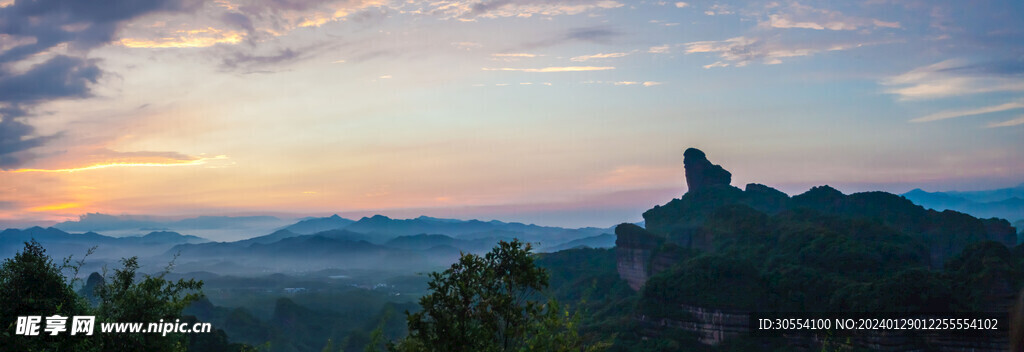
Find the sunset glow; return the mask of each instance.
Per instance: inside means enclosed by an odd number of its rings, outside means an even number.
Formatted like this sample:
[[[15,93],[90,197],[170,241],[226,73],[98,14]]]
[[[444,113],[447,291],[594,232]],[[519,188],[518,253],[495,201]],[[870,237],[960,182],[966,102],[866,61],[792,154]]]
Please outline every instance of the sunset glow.
[[[62,220],[89,211],[117,214],[244,214],[285,213],[300,216],[353,212],[491,218],[561,225],[607,225],[638,220],[642,211],[686,192],[681,151],[696,146],[733,172],[733,185],[760,182],[794,194],[825,183],[843,191],[975,190],[1011,187],[1024,182],[1024,4],[996,1],[982,6],[956,1],[922,2],[630,2],[610,0],[504,1],[453,0],[435,1],[166,1],[155,5],[89,11],[60,8],[37,13],[27,3],[0,1],[0,17],[9,19],[0,34],[0,219]]]
[[[159,163],[147,163],[117,162],[103,163],[80,167],[73,168],[53,169],[17,169],[2,172],[19,173],[33,172],[50,173],[69,173],[109,168],[132,167],[166,167],[187,166],[202,165],[207,163],[212,160],[223,160],[228,158],[224,154],[219,156],[208,158],[202,158],[194,160]]]

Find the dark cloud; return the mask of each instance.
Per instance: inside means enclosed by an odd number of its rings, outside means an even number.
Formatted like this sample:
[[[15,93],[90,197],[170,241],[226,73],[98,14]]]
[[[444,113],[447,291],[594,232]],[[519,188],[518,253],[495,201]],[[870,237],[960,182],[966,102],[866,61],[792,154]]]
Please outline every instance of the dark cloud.
[[[497,1],[482,2],[474,4],[471,9],[470,16],[468,17],[474,17],[485,14],[491,11],[502,7],[513,2],[510,0],[495,0]]]
[[[544,40],[530,42],[523,44],[518,47],[509,49],[508,51],[527,50],[554,46],[570,42],[587,42],[601,44],[611,44],[614,39],[623,33],[607,27],[602,26],[598,27],[588,27],[574,28]]]
[[[37,103],[53,99],[74,97],[80,98],[89,96],[89,84],[97,81],[101,73],[94,60],[90,60],[60,55],[42,63],[34,66],[26,72],[18,74],[4,73],[0,74],[0,102],[8,103],[14,106]]]
[[[35,39],[34,43],[17,46],[0,54],[0,63],[18,61],[62,43],[68,43],[71,48],[77,50],[87,50],[111,41],[119,25],[125,21],[146,14],[159,11],[178,11],[196,8],[200,2],[191,0],[149,0],[145,1],[129,0],[39,0],[35,1],[17,1],[12,5],[0,9],[0,33],[21,37],[30,37]]]
[[[279,50],[276,54],[263,55],[240,52],[236,52],[222,60],[222,68],[226,70],[240,70],[248,72],[259,72],[258,68],[281,64],[298,60],[302,58],[301,51],[288,48]]]
[[[73,52],[82,53],[111,41],[120,25],[126,21],[150,13],[162,11],[182,11],[196,9],[201,3],[197,0],[47,0],[19,1],[0,9],[0,34],[12,36],[21,43],[0,52],[0,144],[0,168],[14,168],[33,157],[29,150],[43,145],[58,136],[38,136],[34,128],[24,120],[32,116],[26,111],[39,104],[52,100],[68,98],[81,98],[90,96],[90,86],[98,81],[102,73],[95,60],[63,55],[56,55],[22,72],[14,71],[11,66],[64,43]]]
[[[253,23],[251,19],[247,15],[240,13],[234,12],[230,12],[224,14],[221,19],[224,23],[236,28],[242,29],[251,34],[255,31]]]
[[[1000,76],[1011,76],[1024,75],[1024,57],[1016,59],[1003,60],[969,64],[955,67],[946,68],[938,71],[941,72],[952,72],[973,75]]]
[[[34,156],[29,150],[44,144],[58,136],[37,136],[34,127],[19,121],[18,116],[7,112],[0,112],[0,153],[0,169],[7,169],[16,167]]]

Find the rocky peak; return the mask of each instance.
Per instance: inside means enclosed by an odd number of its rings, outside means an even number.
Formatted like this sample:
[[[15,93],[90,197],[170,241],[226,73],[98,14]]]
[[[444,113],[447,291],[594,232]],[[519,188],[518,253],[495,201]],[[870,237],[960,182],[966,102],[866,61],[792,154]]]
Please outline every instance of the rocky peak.
[[[726,170],[719,165],[712,164],[707,158],[705,153],[695,148],[689,148],[684,153],[684,159],[685,175],[689,192],[699,191],[710,186],[719,185],[729,185],[731,182],[731,173]]]

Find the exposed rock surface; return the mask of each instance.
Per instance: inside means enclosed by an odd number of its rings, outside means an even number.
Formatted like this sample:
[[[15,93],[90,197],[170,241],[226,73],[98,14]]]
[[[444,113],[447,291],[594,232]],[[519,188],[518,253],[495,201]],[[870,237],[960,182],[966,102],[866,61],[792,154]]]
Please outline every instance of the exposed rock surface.
[[[662,241],[639,226],[632,224],[624,223],[616,227],[616,256],[617,270],[621,278],[625,279],[633,290],[639,290],[651,275],[650,264],[653,251],[661,245]]]
[[[731,173],[726,170],[719,165],[712,164],[707,158],[704,152],[694,148],[689,148],[684,153],[684,159],[685,175],[689,192],[698,191],[713,185],[729,185],[731,181]]]

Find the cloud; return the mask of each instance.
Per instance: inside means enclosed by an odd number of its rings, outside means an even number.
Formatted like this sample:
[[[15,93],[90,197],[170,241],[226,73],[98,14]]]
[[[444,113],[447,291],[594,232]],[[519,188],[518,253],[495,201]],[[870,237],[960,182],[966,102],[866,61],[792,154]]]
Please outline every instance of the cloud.
[[[577,56],[570,59],[571,61],[580,62],[587,61],[593,59],[618,58],[623,57],[629,55],[629,53],[619,52],[614,53],[601,53],[590,55]]]
[[[244,37],[245,33],[229,30],[222,30],[209,27],[209,28],[189,30],[177,30],[174,35],[166,36],[156,39],[122,38],[118,43],[124,46],[131,48],[197,48],[208,47],[219,44],[236,44],[241,42]]]
[[[244,30],[248,33],[252,33],[256,31],[253,21],[249,17],[244,14],[236,12],[228,12],[221,15],[221,22],[229,26],[240,29]],[[229,7],[226,9],[232,10],[235,8]]]
[[[34,107],[52,100],[91,97],[91,87],[103,75],[95,60],[83,58],[87,51],[112,41],[117,30],[127,21],[148,14],[160,12],[180,12],[194,10],[196,2],[181,0],[155,0],[151,1],[113,0],[105,2],[100,6],[92,2],[73,0],[52,0],[48,1],[19,1],[0,7],[0,38],[10,38],[9,45],[0,46],[0,128],[0,168],[6,169],[16,167],[36,157],[30,150],[41,146],[61,135],[40,136],[26,120],[34,116],[29,112]],[[36,63],[24,71],[17,71],[13,67],[24,66],[31,62]]]
[[[45,101],[62,98],[80,98],[90,96],[89,85],[95,83],[101,74],[95,60],[91,60],[59,55],[39,64],[32,66],[28,71],[21,73],[4,72],[0,70],[0,103],[12,104],[16,106],[26,104],[35,104]]]
[[[917,68],[901,74],[881,80],[879,84],[889,87],[884,92],[897,95],[900,100],[914,100],[929,99],[997,92],[1017,92],[1024,91],[1024,80],[1020,79],[1024,71],[1024,65],[1019,65],[1011,61],[996,61],[977,63],[970,63],[965,60],[952,59]]]
[[[45,169],[33,168],[9,170],[4,172],[17,173],[71,173],[103,169],[112,168],[151,167],[174,167],[203,165],[216,160],[225,160],[229,158],[224,155],[220,155],[213,157],[192,157],[184,159],[160,157],[156,155],[151,155],[147,157],[137,156],[133,158],[126,158],[119,160],[111,160],[87,165],[53,169]]]
[[[525,51],[540,48],[554,46],[570,42],[582,42],[600,44],[610,44],[612,39],[621,35],[618,31],[602,26],[595,27],[583,27],[570,29],[562,33],[546,39],[525,43],[516,48],[505,50],[510,52]]]
[[[794,2],[785,7],[779,7],[779,13],[769,14],[768,21],[761,24],[774,28],[796,28],[820,30],[847,31],[873,27],[878,28],[901,28],[900,22],[889,22],[876,19],[848,16],[836,11],[815,8]]]
[[[617,82],[613,82],[613,85],[641,85],[645,87],[649,87],[659,85],[663,84],[661,82],[649,81],[640,82],[638,81],[619,81]]]
[[[609,70],[615,69],[615,67],[606,67],[584,66],[570,66],[566,67],[555,67],[533,68],[483,68],[484,71],[513,71],[537,73],[564,72],[596,71]]]
[[[462,42],[452,42],[451,45],[458,49],[463,50],[471,50],[473,49],[482,47],[482,44],[476,42],[472,42],[464,41]]]
[[[448,19],[472,20],[478,18],[524,17],[543,16],[574,15],[597,10],[619,8],[625,4],[612,0],[564,0],[556,1],[534,0],[493,0],[489,1],[461,0],[441,0],[437,1],[411,2],[411,6],[424,6],[408,11],[438,16]]]
[[[235,51],[225,56],[221,63],[221,68],[227,70],[232,70],[239,69],[245,72],[264,72],[259,69],[269,66],[275,66],[287,62],[291,62],[299,60],[305,57],[303,50],[299,49],[283,48],[272,54],[256,54],[243,51]]]
[[[707,9],[704,14],[709,16],[724,15],[730,15],[735,13],[728,5],[714,4]]]
[[[912,122],[929,122],[962,117],[978,115],[1024,108],[1024,103],[1020,102],[1011,102],[997,105],[978,108],[959,110],[954,110],[944,111],[909,120]]]
[[[47,50],[60,44],[67,43],[74,50],[84,51],[112,41],[114,35],[120,24],[126,21],[146,14],[163,11],[184,11],[194,9],[196,4],[192,1],[176,0],[155,0],[151,1],[113,0],[105,2],[100,6],[91,2],[76,0],[54,0],[45,2],[33,1],[19,1],[10,6],[0,8],[0,33],[18,37],[28,37],[36,39],[31,43],[21,45],[5,50],[0,56],[0,62],[18,61]]]
[[[0,169],[7,169],[16,167],[35,157],[29,150],[43,145],[58,136],[55,135],[51,136],[38,136],[35,131],[35,128],[16,119],[17,113],[12,114],[0,112]]]
[[[60,136],[59,135],[43,136],[36,134],[35,128],[23,120],[32,116],[23,108],[51,100],[67,98],[82,98],[90,96],[90,85],[95,83],[102,74],[94,59],[90,60],[66,56],[56,56],[44,62],[34,65],[25,72],[15,73],[0,69],[0,168],[4,169],[18,166],[36,156],[28,150],[36,148]]]
[[[666,45],[657,46],[653,46],[648,49],[648,53],[662,54],[667,53],[669,52],[670,48],[670,46],[666,44]]]
[[[992,128],[999,127],[1009,127],[1013,126],[1024,125],[1024,115],[1010,120],[990,124],[986,127]]]
[[[490,55],[494,57],[505,58],[511,57],[520,58],[532,58],[537,56],[536,54],[524,53],[496,53],[494,54]]]
[[[705,69],[731,66],[742,67],[756,61],[760,61],[765,64],[779,64],[786,58],[809,56],[822,52],[847,50],[877,43],[851,43],[847,44],[802,42],[795,44],[787,44],[750,37],[741,36],[719,41],[704,41],[684,43],[686,54],[701,53],[715,54],[721,59],[711,64],[703,65]]]
[[[689,4],[685,2],[677,2],[673,5],[678,8],[684,8],[689,6]]]

